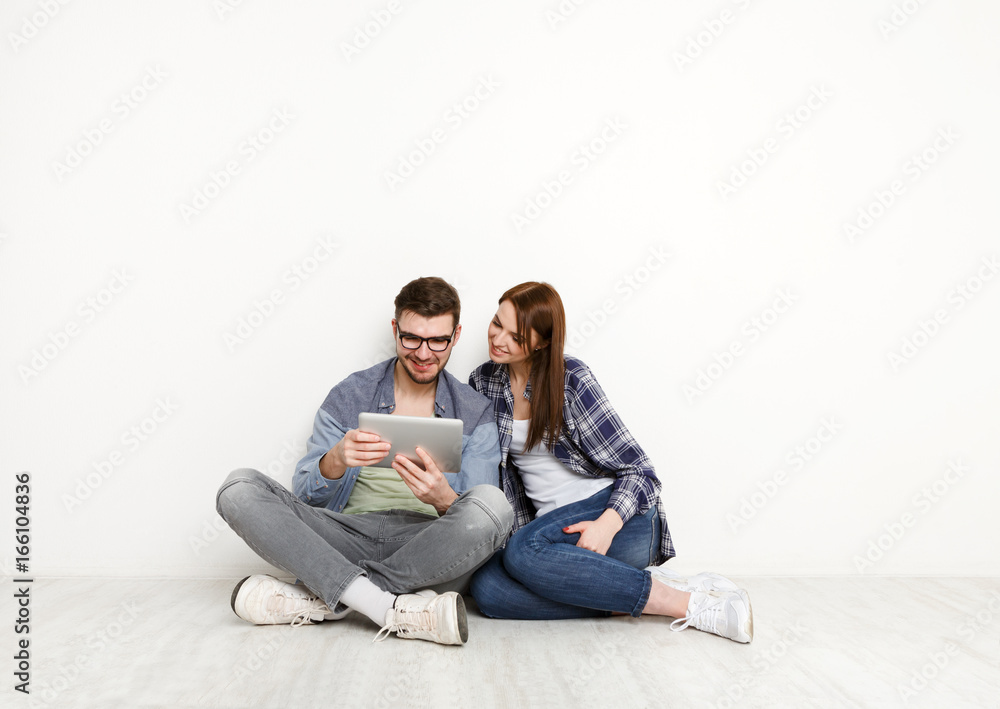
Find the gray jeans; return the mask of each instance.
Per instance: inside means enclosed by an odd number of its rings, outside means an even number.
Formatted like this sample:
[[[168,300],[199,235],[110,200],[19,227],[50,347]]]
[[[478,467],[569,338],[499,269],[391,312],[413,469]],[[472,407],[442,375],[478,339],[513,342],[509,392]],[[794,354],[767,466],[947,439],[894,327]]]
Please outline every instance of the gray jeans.
[[[360,514],[344,514],[306,504],[273,479],[253,469],[237,469],[230,474],[217,492],[217,510],[230,527],[265,561],[297,577],[333,610],[347,586],[362,574],[380,588],[393,593],[408,593],[427,588],[440,592],[451,591],[464,592],[473,573],[505,542],[513,523],[513,513],[501,489],[488,485],[478,485],[462,494],[441,518],[402,509]]]

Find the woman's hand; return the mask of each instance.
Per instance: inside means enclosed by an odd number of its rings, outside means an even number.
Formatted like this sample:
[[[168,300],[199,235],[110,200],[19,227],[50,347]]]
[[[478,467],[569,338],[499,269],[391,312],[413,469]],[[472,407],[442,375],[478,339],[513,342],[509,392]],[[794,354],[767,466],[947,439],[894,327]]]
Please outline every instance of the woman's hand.
[[[576,546],[590,550],[602,555],[605,555],[618,531],[622,528],[623,522],[618,513],[611,509],[607,509],[597,520],[579,522],[563,528],[563,532],[569,534],[581,534]]]

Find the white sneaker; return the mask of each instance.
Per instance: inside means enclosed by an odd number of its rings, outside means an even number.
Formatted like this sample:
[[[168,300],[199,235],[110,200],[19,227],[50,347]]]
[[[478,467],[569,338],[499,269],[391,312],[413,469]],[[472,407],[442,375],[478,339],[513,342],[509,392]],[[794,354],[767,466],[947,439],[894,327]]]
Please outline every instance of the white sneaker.
[[[459,645],[463,644],[469,639],[465,606],[462,598],[458,593],[450,592],[439,595],[429,590],[423,590],[416,594],[405,594],[397,596],[394,607],[387,612],[384,626],[380,630],[373,641],[382,641],[392,631],[402,638],[429,640],[440,644]]]
[[[725,592],[739,590],[739,586],[727,578],[715,573],[705,572],[686,577],[675,571],[666,567],[666,565],[650,566],[645,569],[650,572],[653,578],[685,592],[698,591],[712,591]]]
[[[753,625],[752,610],[748,594],[742,588],[734,591],[716,592],[692,591],[686,617],[674,620],[671,624],[671,630],[680,631],[692,625],[697,629],[715,634],[742,643],[750,643],[753,637]]]
[[[245,578],[235,586],[231,599],[233,611],[241,618],[255,624],[288,624],[298,626],[328,619],[343,617],[346,613],[332,613],[326,604],[304,586],[283,582],[269,575],[253,575]]]

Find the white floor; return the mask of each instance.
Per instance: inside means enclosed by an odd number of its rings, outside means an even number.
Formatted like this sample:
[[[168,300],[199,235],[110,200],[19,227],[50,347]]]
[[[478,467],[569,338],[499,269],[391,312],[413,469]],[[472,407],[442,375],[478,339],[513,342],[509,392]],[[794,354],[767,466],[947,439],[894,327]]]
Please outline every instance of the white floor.
[[[248,626],[229,609],[230,592],[236,580],[36,579],[31,600],[31,697],[12,691],[16,638],[7,622],[0,654],[6,707],[476,707],[816,707],[1000,707],[1000,581],[995,579],[919,578],[752,578],[738,579],[750,592],[755,614],[755,642],[746,646],[693,630],[673,633],[664,619],[619,617],[594,621],[522,622],[488,620],[470,607],[470,641],[462,648],[394,638],[372,644],[377,627],[355,614],[343,620],[298,628]]]

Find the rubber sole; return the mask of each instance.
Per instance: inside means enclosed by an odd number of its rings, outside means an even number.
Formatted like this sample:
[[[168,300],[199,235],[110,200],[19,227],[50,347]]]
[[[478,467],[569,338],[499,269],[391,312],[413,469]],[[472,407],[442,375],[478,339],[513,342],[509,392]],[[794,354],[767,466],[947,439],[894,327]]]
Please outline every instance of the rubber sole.
[[[231,606],[233,610],[234,614],[240,615],[236,611],[235,607],[237,596],[243,585],[250,577],[249,575],[238,582],[232,593],[231,598]]]
[[[468,639],[468,627],[466,609],[464,600],[460,594],[458,594],[456,602],[456,611],[459,634],[463,645]]]

